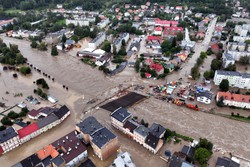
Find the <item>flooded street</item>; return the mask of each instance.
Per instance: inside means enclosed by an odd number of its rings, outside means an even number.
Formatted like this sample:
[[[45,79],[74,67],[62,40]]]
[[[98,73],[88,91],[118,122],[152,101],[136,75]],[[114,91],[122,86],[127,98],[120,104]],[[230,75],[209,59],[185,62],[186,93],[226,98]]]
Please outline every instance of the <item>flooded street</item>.
[[[75,128],[75,123],[79,120],[83,110],[91,107],[85,104],[90,100],[95,98],[99,99],[99,102],[114,94],[118,85],[123,84],[124,87],[133,84],[140,84],[148,87],[149,84],[162,84],[163,80],[141,80],[138,73],[136,75],[133,68],[127,68],[115,77],[107,77],[100,71],[96,68],[94,69],[78,60],[77,58],[66,53],[61,53],[56,57],[50,56],[50,49],[46,52],[41,52],[30,48],[30,42],[1,36],[1,37],[7,44],[12,43],[18,45],[24,57],[28,58],[28,62],[39,68],[43,72],[48,74],[55,78],[55,83],[47,79],[50,88],[48,93],[54,96],[58,99],[60,104],[66,104],[71,109],[72,113],[70,117],[65,120],[62,124],[32,140],[16,149],[0,157],[0,163],[4,162],[4,166],[10,166],[26,157],[69,132]],[[143,102],[130,108],[132,114],[150,123],[156,122],[161,124],[166,127],[185,135],[197,139],[201,137],[206,138],[212,141],[216,148],[220,148],[225,151],[229,151],[246,158],[250,158],[250,145],[248,144],[250,140],[250,124],[229,119],[214,115],[208,114],[201,112],[197,112],[155,99],[152,97]],[[138,167],[162,166],[166,166],[165,162],[161,161],[158,155],[153,155],[137,143],[127,138],[120,132],[111,127],[109,112],[100,109],[91,111],[83,117],[91,115],[95,116],[99,122],[106,126],[118,135],[120,141],[121,149],[130,152]],[[32,83],[35,80],[44,76],[33,70],[30,77],[20,76],[17,80],[12,77],[12,72],[6,72],[2,70],[2,66],[0,66],[0,96],[9,100],[6,103],[7,107],[18,103],[27,96],[33,93],[33,89],[37,87]],[[174,79],[179,78],[186,73],[184,69],[179,72],[172,74],[166,78]],[[24,97],[13,97],[13,93],[22,93]],[[140,159],[146,158],[152,160],[146,164]],[[69,86],[69,91],[64,90],[62,85]],[[7,90],[11,93],[9,95],[5,94]],[[16,157],[14,161],[12,157]],[[185,65],[190,68],[188,64]]]

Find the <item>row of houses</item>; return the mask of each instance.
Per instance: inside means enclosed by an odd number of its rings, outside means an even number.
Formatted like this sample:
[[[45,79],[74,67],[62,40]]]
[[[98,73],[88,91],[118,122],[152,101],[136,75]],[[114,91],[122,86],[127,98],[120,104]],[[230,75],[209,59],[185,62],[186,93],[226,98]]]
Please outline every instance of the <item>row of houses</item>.
[[[213,78],[215,85],[219,85],[223,79],[227,79],[229,82],[229,86],[239,88],[246,89],[250,89],[250,74],[246,73],[242,73],[234,71],[228,71],[218,70],[215,72],[214,79]]]
[[[76,130],[80,133],[82,140],[85,144],[90,144],[93,149],[94,153],[102,160],[105,160],[111,156],[116,153],[119,148],[119,146],[118,137],[105,127],[97,121],[94,117],[90,116],[91,117],[88,117],[82,121],[76,124]]]
[[[10,37],[19,38],[19,37],[26,38],[32,37],[33,38],[38,37],[42,35],[44,35],[44,33],[42,31],[38,30],[34,31],[22,30],[15,31],[11,30],[12,31],[8,31],[6,35]]]
[[[42,117],[35,122],[18,130],[17,130],[13,127],[9,127],[6,129],[0,132],[0,155],[5,153],[13,149],[26,142],[39,135],[54,127],[64,121],[70,114],[70,111],[65,105],[58,109],[48,110],[46,108],[43,113],[42,111],[40,114]]]
[[[105,32],[102,32],[98,33],[96,37],[88,43],[88,47],[94,49],[96,49],[98,47],[105,41],[106,37],[106,33]]]
[[[105,64],[106,63],[107,63],[111,60],[111,56],[113,56],[109,53],[105,52],[105,51],[100,49],[96,49],[86,48],[85,50],[77,52],[77,56],[80,57],[84,57],[91,58],[92,62],[93,60],[97,66],[101,66]]]
[[[216,97],[216,101],[219,102],[222,98],[223,100],[224,105],[228,106],[232,106],[242,108],[250,109],[250,96],[248,95],[239,94],[235,94],[228,92],[218,92]]]
[[[12,166],[13,167],[29,167],[27,166],[38,167],[42,166],[45,167],[62,167],[64,166],[69,167],[73,167],[79,164],[88,157],[88,154],[87,149],[85,145],[81,143],[80,137],[78,132],[77,131],[73,131],[68,134],[39,150],[35,153],[24,159]]]
[[[135,121],[132,119],[132,115],[127,109],[120,107],[111,113],[111,124],[116,128],[124,133],[140,144],[144,147],[149,150],[153,153],[156,154],[160,149],[163,145],[163,141],[162,139],[164,136],[166,129],[162,126],[159,124],[155,124],[157,123],[152,124],[150,128],[148,128],[144,126],[139,124]]]
[[[123,33],[121,34],[120,34],[118,38],[115,39],[111,45],[111,52],[114,53],[114,50],[116,50],[116,52],[119,52],[121,48],[122,44],[123,39],[124,40],[126,44],[128,42],[129,38],[129,33]],[[113,48],[115,47],[116,49]]]

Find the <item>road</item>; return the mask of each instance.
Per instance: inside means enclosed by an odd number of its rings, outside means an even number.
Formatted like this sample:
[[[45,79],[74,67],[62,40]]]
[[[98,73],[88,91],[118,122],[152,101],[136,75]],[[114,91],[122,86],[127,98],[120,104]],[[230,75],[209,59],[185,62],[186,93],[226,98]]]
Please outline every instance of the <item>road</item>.
[[[180,70],[177,72],[168,76],[167,77],[168,82],[170,81],[174,81],[181,77],[186,81],[187,80],[187,76],[190,74],[191,70],[191,68],[195,65],[196,61],[200,55],[201,52],[206,52],[209,46],[209,44],[211,40],[215,27],[217,20],[217,18],[216,18],[211,21],[212,22],[208,25],[208,29],[205,37],[202,43],[196,43],[194,50],[195,53],[192,56],[188,61],[181,66],[182,70]]]
[[[56,57],[50,56],[50,51],[42,52],[30,48],[30,42],[1,36],[4,42],[18,44],[20,49],[24,56],[28,58],[29,62],[40,68],[43,71],[53,76],[58,84],[69,86],[69,90],[75,93],[73,97],[63,94],[58,93],[56,97],[68,104],[74,114],[61,125],[27,143],[19,148],[8,153],[0,158],[0,162],[5,162],[4,166],[8,166],[33,153],[47,144],[52,142],[57,138],[74,128],[75,124],[84,109],[89,107],[85,103],[95,97],[102,100],[111,95],[117,89],[112,89],[121,84],[125,85],[138,84],[148,87],[149,84],[161,84],[162,80],[146,80],[140,79],[139,75],[132,71],[125,71],[113,77],[105,77],[101,72],[86,65],[75,58],[67,54],[63,53]],[[196,138],[205,137],[212,141],[216,147],[231,151],[246,158],[250,157],[250,147],[247,142],[250,138],[250,124],[236,121],[200,112],[198,113],[185,108],[180,108],[175,105],[151,98],[143,103],[135,106],[131,109],[132,113],[149,122],[149,123],[156,122],[160,123],[168,128],[175,130],[180,133]],[[159,161],[159,157],[151,155],[143,148],[138,149],[138,144],[129,140],[124,138],[120,132],[114,132],[119,135],[120,139],[121,148],[130,151],[134,157],[140,157],[145,153],[148,159],[150,158],[151,162],[146,164],[136,158],[135,162],[139,166],[151,166]],[[202,44],[197,44],[195,50],[196,52],[186,65],[177,73],[171,74],[168,78],[176,79],[184,76],[186,72],[190,72],[191,68],[196,61],[201,51],[206,51],[214,29],[216,20],[213,20],[209,28],[209,33]],[[111,128],[110,124],[109,113],[102,110],[90,112],[87,114],[96,116],[101,123]],[[30,82],[27,87],[32,87]],[[15,81],[11,84],[15,87]],[[21,85],[16,88],[20,90]],[[62,91],[60,88],[58,92]],[[64,132],[64,125],[66,130]],[[53,93],[56,93],[55,89]]]

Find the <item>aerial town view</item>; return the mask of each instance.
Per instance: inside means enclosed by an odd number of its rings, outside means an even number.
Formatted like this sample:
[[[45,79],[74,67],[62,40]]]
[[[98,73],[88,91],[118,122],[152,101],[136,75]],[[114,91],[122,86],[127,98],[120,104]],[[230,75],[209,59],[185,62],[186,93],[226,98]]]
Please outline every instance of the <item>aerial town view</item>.
[[[0,167],[250,167],[250,0],[0,0]]]

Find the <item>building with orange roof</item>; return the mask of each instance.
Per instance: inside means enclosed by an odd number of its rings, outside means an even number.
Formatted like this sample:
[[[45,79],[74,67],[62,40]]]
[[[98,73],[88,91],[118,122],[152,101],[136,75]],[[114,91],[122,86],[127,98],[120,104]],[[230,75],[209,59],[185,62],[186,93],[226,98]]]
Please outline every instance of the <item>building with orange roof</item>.
[[[250,109],[250,97],[249,95],[235,94],[228,92],[218,92],[217,95],[216,100],[217,102],[220,101],[221,98],[223,98],[223,101],[224,105],[229,106],[233,106],[243,108]]]
[[[59,154],[57,150],[56,150],[51,144],[47,146],[37,152],[37,155],[40,160],[42,160],[50,156],[52,157],[50,158],[54,158],[58,156]]]

